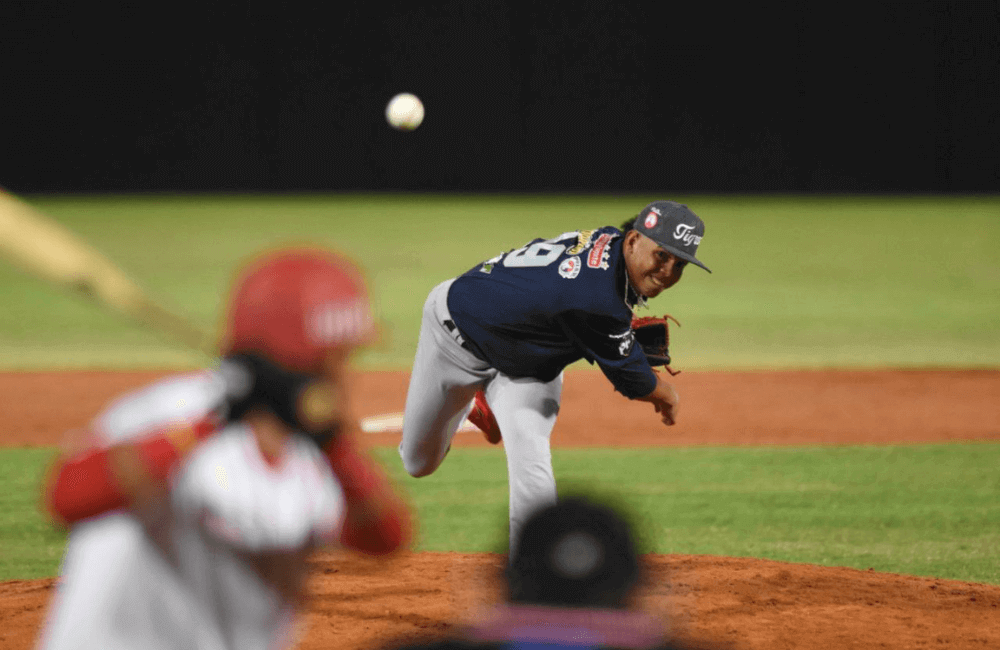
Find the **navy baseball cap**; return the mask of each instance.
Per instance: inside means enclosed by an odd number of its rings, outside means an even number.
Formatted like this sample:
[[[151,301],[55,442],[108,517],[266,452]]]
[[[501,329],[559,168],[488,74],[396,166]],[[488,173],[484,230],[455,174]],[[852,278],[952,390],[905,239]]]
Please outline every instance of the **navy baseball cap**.
[[[704,222],[685,205],[672,201],[656,201],[645,207],[638,215],[634,223],[635,230],[650,238],[664,249],[680,259],[694,264],[711,273],[710,269],[694,256],[705,232]]]
[[[511,558],[505,572],[508,582],[510,600],[515,603],[560,606],[621,607],[640,579],[640,564],[633,529],[623,511],[583,496],[560,497],[557,503],[535,511],[525,523],[511,551]]]

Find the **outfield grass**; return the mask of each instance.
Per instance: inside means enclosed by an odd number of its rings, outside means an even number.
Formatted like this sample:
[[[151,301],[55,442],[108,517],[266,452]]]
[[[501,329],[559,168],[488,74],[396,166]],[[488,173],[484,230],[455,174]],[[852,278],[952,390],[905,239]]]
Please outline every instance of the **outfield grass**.
[[[683,282],[652,303],[653,311],[674,313],[684,325],[672,337],[673,356],[687,369],[843,366],[999,366],[1000,357],[1000,197],[747,197],[671,196],[688,203],[707,222],[707,234],[699,252],[714,274],[690,268]],[[36,197],[30,201],[92,242],[170,304],[210,329],[218,323],[230,273],[239,260],[263,247],[289,241],[322,243],[350,251],[369,272],[381,314],[391,329],[390,345],[362,356],[362,366],[406,368],[413,358],[423,298],[434,284],[531,238],[623,221],[653,197],[470,196],[399,195],[269,196]],[[68,297],[3,265],[0,271],[0,368],[117,367],[181,367],[202,364],[205,360],[74,297]]]
[[[1000,442],[907,446],[781,448],[555,449],[554,462],[561,493],[585,492],[610,498],[632,515],[643,552],[746,556],[1000,584],[1000,478],[995,471],[1000,459]],[[404,476],[395,449],[378,449],[381,459],[409,494],[420,516],[418,549],[468,552],[505,551],[507,506],[506,468],[503,453],[496,449],[454,449],[436,474],[419,480]],[[52,450],[9,450],[0,456],[4,476],[14,476],[15,489],[6,491],[0,504],[8,514],[0,530],[0,579],[55,575],[63,537],[43,521],[37,509],[37,485]]]

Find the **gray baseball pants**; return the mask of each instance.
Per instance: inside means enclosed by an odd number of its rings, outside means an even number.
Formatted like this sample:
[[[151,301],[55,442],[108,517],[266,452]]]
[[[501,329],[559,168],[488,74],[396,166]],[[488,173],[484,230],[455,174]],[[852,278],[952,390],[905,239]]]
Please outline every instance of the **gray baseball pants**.
[[[526,520],[536,509],[555,503],[556,489],[551,460],[550,437],[559,409],[563,376],[547,382],[532,378],[510,377],[491,367],[461,345],[463,341],[460,332],[445,325],[451,318],[447,305],[447,294],[454,278],[435,286],[425,302],[418,344],[406,399],[402,439],[399,450],[405,469],[411,476],[422,477],[433,473],[444,460],[456,431],[470,412],[475,392],[484,387],[486,400],[498,422],[507,459],[509,494],[510,543],[512,549],[518,532]]]

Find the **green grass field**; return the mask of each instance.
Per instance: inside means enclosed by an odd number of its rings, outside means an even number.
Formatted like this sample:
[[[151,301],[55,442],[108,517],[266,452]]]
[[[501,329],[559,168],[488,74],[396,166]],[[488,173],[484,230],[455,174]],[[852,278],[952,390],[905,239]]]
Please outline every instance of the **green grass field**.
[[[699,256],[715,273],[689,269],[683,282],[653,303],[652,312],[672,312],[684,325],[672,333],[672,353],[686,369],[849,367],[1000,367],[1000,197],[751,197],[669,196],[688,203],[708,224]],[[1000,583],[1000,443],[885,447],[626,450],[556,450],[555,466],[562,491],[596,490],[619,499],[637,518],[645,551],[748,556]],[[387,348],[363,354],[358,363],[369,368],[406,368],[413,356],[423,297],[434,284],[533,237],[622,222],[654,197],[466,196],[272,196],[35,197],[30,201],[92,242],[173,306],[208,328],[218,323],[233,265],[261,247],[284,242],[317,242],[350,251],[368,271],[380,313],[393,335]],[[207,360],[5,266],[0,268],[0,369],[191,367]],[[505,542],[495,534],[505,526],[506,484],[503,454],[497,450],[454,449],[439,473],[420,481],[402,477],[423,520],[420,549],[468,551],[499,550]],[[0,450],[0,579],[54,575],[64,539],[38,512],[38,488],[52,449]],[[401,474],[392,449],[381,450],[391,471]]]
[[[602,495],[632,515],[643,552],[749,556],[1000,584],[1000,478],[995,471],[1000,449],[999,443],[912,446],[752,449],[700,448],[675,449],[555,450],[554,463],[562,491]],[[505,552],[507,493],[504,455],[499,449],[454,449],[435,475],[417,480],[404,475],[394,449],[378,449],[385,465],[410,495],[421,523],[417,549],[470,552]],[[55,575],[64,537],[38,514],[36,486],[51,456],[51,450],[7,450],[0,459],[8,485],[0,504],[8,514],[0,528],[0,579]]]

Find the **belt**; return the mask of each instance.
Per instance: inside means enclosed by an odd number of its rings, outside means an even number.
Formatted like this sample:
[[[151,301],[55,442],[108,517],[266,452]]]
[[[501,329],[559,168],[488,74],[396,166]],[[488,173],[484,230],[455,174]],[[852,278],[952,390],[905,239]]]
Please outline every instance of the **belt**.
[[[478,358],[481,356],[476,351],[470,342],[467,341],[458,329],[456,324],[451,319],[447,319],[442,322],[445,327],[452,335],[459,344],[462,347],[470,352]]]

